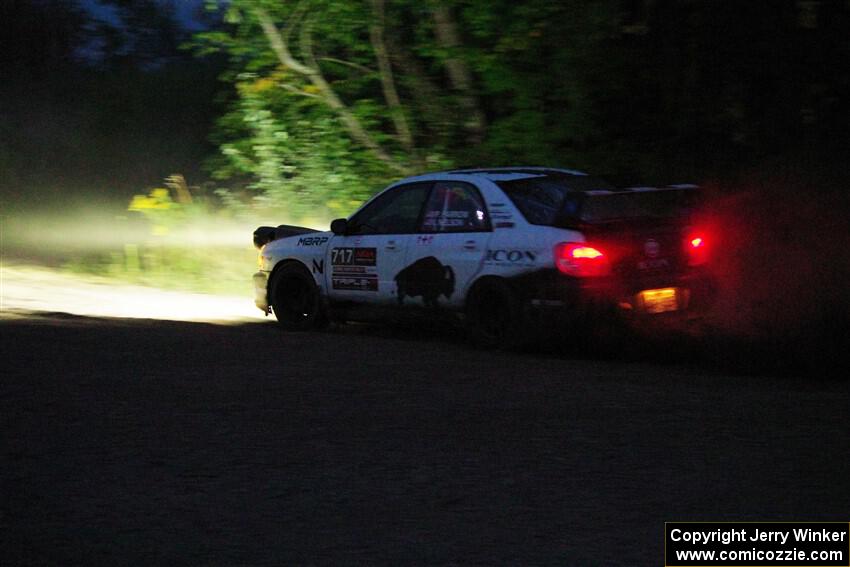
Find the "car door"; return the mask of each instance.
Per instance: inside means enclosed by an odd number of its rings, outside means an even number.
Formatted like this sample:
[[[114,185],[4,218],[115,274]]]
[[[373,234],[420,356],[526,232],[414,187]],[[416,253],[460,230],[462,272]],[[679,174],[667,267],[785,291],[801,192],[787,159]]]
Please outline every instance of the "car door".
[[[328,247],[325,263],[329,268],[327,289],[331,300],[367,303],[392,303],[395,298],[395,276],[404,266],[406,250],[411,238],[415,237],[417,223],[432,183],[411,183],[397,186],[380,194],[349,220],[346,234],[333,237]]]
[[[435,182],[424,209],[416,234],[410,241],[404,269],[395,277],[397,285],[397,301],[401,304],[417,304],[432,307],[440,304],[462,306],[467,288],[481,270],[492,231],[488,212],[478,189],[470,183],[453,181]]]

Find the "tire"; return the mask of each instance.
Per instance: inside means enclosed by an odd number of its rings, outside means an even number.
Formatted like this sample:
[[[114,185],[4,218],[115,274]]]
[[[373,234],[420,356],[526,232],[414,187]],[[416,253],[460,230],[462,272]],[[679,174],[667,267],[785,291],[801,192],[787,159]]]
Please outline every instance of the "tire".
[[[477,282],[467,295],[466,310],[466,319],[467,331],[473,343],[482,348],[512,350],[525,346],[531,342],[522,302],[516,292],[504,280],[493,278]]]
[[[327,324],[328,320],[322,304],[320,292],[309,272],[298,263],[288,263],[277,269],[272,276],[269,286],[269,291],[272,309],[281,327],[288,331],[308,331],[324,328]]]

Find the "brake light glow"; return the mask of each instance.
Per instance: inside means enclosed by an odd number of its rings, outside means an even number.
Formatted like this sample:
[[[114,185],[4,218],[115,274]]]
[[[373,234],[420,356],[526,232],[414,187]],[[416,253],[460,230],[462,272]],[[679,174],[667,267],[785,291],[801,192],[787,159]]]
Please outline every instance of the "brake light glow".
[[[610,264],[607,256],[603,250],[596,246],[592,246],[586,243],[567,242],[556,245],[554,252],[556,265],[561,272],[576,277],[594,277],[607,275],[610,271]]]
[[[586,246],[580,246],[572,249],[570,253],[572,258],[576,259],[583,258],[590,259],[594,259],[601,258],[604,254],[597,249],[592,247]]]
[[[692,266],[700,265],[706,263],[708,259],[707,252],[707,243],[705,237],[699,234],[693,234],[687,238],[688,264]]]

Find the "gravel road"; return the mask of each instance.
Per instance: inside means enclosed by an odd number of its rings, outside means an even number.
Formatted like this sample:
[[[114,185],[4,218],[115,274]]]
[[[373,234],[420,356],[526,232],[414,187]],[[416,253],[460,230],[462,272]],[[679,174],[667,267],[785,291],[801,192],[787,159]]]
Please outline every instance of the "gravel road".
[[[677,520],[847,520],[850,498],[849,381],[805,376],[744,376],[659,360],[627,361],[542,353],[518,354],[479,351],[435,331],[351,326],[327,333],[281,334],[272,323],[218,324],[43,315],[0,319],[0,417],[3,427],[0,479],[0,562],[4,564],[460,564],[663,565],[663,522]]]

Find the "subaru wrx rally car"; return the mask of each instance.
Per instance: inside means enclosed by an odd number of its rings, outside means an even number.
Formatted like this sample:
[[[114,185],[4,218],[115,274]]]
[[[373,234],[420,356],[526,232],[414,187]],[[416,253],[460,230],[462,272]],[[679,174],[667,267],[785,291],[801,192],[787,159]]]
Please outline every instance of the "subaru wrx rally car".
[[[581,172],[562,169],[520,167],[458,170],[411,177],[388,186],[347,219],[336,219],[326,233],[294,226],[260,227],[254,232],[254,243],[260,249],[259,270],[254,276],[256,306],[268,314],[272,312],[285,330],[318,329],[331,319],[354,320],[389,311],[412,311],[455,316],[464,321],[473,337],[482,344],[494,346],[520,343],[530,327],[540,328],[541,317],[572,326],[611,316],[634,322],[696,314],[709,299],[711,286],[704,269],[709,243],[693,220],[698,188],[691,185],[619,189]]]

